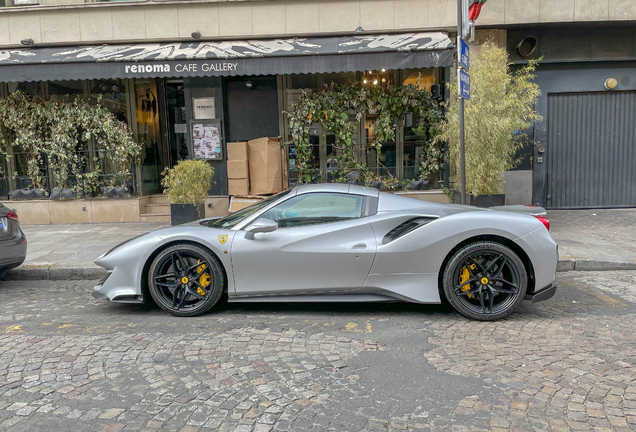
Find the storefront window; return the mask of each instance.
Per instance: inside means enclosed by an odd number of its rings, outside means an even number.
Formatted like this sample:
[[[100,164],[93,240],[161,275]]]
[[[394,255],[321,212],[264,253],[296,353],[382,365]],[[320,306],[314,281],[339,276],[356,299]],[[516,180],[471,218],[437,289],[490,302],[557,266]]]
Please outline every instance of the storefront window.
[[[423,68],[421,69],[406,69],[402,71],[403,80],[402,84],[405,85],[412,84],[416,86],[421,89],[427,89],[430,93],[432,85],[439,83],[439,69],[431,68]],[[418,77],[420,81],[418,85]]]
[[[114,115],[116,119],[128,124],[130,116],[126,80],[113,79],[109,80],[90,80],[7,83],[8,94],[21,91],[31,97],[47,99],[52,102],[63,103],[69,103],[74,101],[76,97],[86,97],[91,103],[96,104],[101,95],[99,103]],[[0,157],[0,195],[4,195],[3,182],[11,189],[29,188],[31,182],[27,168],[27,154],[17,147],[12,147],[10,142],[6,151],[12,154],[12,158]],[[96,143],[90,139],[76,143],[75,150],[80,158],[81,172],[89,172],[100,171],[100,179],[104,180],[120,170],[114,166],[110,153],[101,148],[97,147]],[[142,139],[152,143],[152,139],[147,136],[149,130],[152,137],[159,134],[158,129],[158,112],[155,116],[156,101],[154,107],[146,102],[145,112],[146,116],[139,117],[144,121]],[[50,174],[48,157],[43,153],[40,165],[45,189],[49,188],[53,183],[53,179]],[[73,186],[77,180],[71,175],[68,180],[68,186]],[[132,191],[132,176],[127,180]],[[154,120],[150,117],[149,112],[154,116]],[[148,153],[154,155],[152,149]]]
[[[91,102],[96,103],[100,95],[101,97],[100,104],[109,110],[119,120],[126,123],[128,122],[128,102],[126,85],[124,81],[119,79],[114,79],[110,80],[92,80],[89,84]]]
[[[420,115],[417,113],[409,113],[406,117],[404,122],[403,145],[403,160],[402,162],[404,179],[417,179],[419,176],[420,157],[424,148],[425,136],[418,135],[415,131],[420,122]],[[430,69],[407,69],[402,71],[403,83],[405,85],[412,84],[421,89],[425,89],[430,92],[433,85],[439,84],[439,80],[440,69],[428,68]]]
[[[314,181],[333,181],[333,172],[337,164],[336,158],[338,151],[333,145],[336,139],[332,134],[327,134],[320,122],[314,122],[311,126],[309,139],[313,157],[310,163],[313,167],[312,176]],[[297,103],[302,93],[311,93],[333,83],[338,85],[357,82],[357,72],[349,73],[319,74],[300,74],[287,76],[288,83],[285,95],[285,105],[287,112]],[[290,185],[297,181],[295,170],[295,149],[292,145],[288,150],[289,158],[288,164]],[[361,142],[357,133],[353,141]]]
[[[288,75],[288,89],[295,90],[299,89],[303,89],[306,91],[312,91],[313,89],[317,89],[321,87],[320,82],[322,77],[318,74],[297,74],[293,75]]]
[[[366,116],[364,130],[364,156],[363,160],[375,175],[379,177],[397,176],[397,146],[395,141],[382,143],[379,158],[376,151],[372,146],[375,138],[374,124],[376,116]]]
[[[364,115],[357,131],[352,138],[359,148],[359,161],[367,166],[373,174],[380,178],[392,177],[401,180],[415,179],[419,177],[420,157],[424,150],[425,143],[430,137],[418,135],[416,131],[420,118],[417,113],[408,113],[404,121],[394,122],[395,140],[383,143],[379,155],[372,146],[375,139],[374,123],[376,118],[370,115]],[[289,112],[298,101],[303,91],[307,93],[319,90],[330,83],[341,84],[357,82],[370,88],[405,85],[412,84],[423,90],[431,92],[432,86],[441,84],[442,68],[391,70],[386,69],[362,71],[358,73],[328,74],[303,74],[286,76],[287,84],[285,102],[285,109]],[[310,139],[313,148],[315,175],[313,180],[332,181],[337,162],[338,149],[333,145],[336,138],[326,132],[320,123],[314,123],[311,128]],[[290,184],[294,183],[295,177],[293,172],[295,155],[291,145],[289,154]]]
[[[78,96],[82,96],[84,93],[84,88],[83,81],[51,81],[48,83],[49,93],[49,100],[56,102],[71,102]]]
[[[11,149],[14,158],[8,160],[5,155],[1,158],[4,160],[2,167],[7,174],[11,172],[15,173],[15,188],[29,188],[30,178],[27,174],[27,154],[16,149]],[[43,83],[39,82],[22,82],[18,83],[7,83],[8,93],[20,91],[33,98],[43,98],[42,87]],[[5,175],[4,183],[6,189],[10,189],[8,175]],[[46,163],[42,164],[43,174],[45,172]],[[8,194],[6,194],[2,193],[3,196]],[[47,178],[45,174],[45,179]]]
[[[372,146],[375,139],[374,123],[377,116],[366,115],[364,119],[363,137],[362,142],[363,156],[362,160],[376,176],[381,178],[398,175],[397,168],[397,153],[398,147],[395,141],[383,143],[380,151],[379,158],[376,151]],[[396,77],[395,71],[380,69],[382,70],[364,71],[361,78],[362,84],[370,88],[377,87],[385,88],[389,85],[395,85]]]
[[[90,100],[92,104],[100,104],[114,115],[118,120],[128,124],[128,102],[127,87],[124,80],[115,79],[109,80],[92,80],[88,82],[89,94]],[[93,169],[99,169],[103,173],[99,178],[107,178],[118,170],[113,163],[109,153],[96,144],[88,160]]]
[[[395,85],[395,72],[384,69],[377,71],[364,71],[362,74],[362,83],[370,87],[378,86],[381,87],[386,87],[389,85]]]
[[[357,79],[357,74],[354,72],[350,72],[347,73],[322,74],[322,81],[324,85],[337,84],[341,85],[346,84],[354,83]]]
[[[9,93],[13,93],[19,90],[20,91],[34,98],[42,98],[42,82],[21,82],[19,83],[8,83],[8,89]]]

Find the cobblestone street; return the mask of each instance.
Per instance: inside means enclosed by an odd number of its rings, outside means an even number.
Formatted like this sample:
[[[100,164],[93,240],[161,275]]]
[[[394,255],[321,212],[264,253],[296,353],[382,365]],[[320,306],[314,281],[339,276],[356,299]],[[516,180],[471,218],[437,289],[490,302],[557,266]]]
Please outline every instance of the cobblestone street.
[[[200,318],[174,318],[152,305],[118,305],[93,300],[91,281],[17,281],[0,283],[0,430],[32,431],[107,430],[233,431],[490,430],[636,430],[636,279],[636,272],[572,272],[558,275],[559,290],[553,299],[536,305],[525,302],[519,312],[502,321],[483,323],[466,320],[448,307],[401,304],[224,304]]]

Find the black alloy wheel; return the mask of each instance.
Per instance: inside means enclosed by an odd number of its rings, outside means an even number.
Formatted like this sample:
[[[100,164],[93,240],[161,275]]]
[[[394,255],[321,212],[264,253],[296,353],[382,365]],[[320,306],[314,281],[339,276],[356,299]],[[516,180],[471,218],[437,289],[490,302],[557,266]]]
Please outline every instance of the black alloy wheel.
[[[484,241],[467,245],[455,253],[448,263],[444,271],[443,282],[443,288],[446,298],[457,311],[468,318],[484,321],[494,320],[507,316],[520,305],[526,293],[527,287],[527,273],[523,263],[516,253],[506,246],[496,242]]]
[[[217,304],[225,289],[225,278],[221,264],[217,257],[202,247],[190,244],[176,244],[162,251],[153,261],[148,274],[149,291],[156,304],[164,310],[176,316],[186,317],[199,315],[209,310]]]

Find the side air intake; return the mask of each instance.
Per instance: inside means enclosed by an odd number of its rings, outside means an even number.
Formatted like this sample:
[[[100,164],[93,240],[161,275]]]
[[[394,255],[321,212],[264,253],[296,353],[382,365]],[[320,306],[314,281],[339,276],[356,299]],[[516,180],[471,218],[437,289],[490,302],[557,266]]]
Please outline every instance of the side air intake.
[[[418,228],[431,222],[437,218],[430,217],[417,217],[406,221],[399,225],[394,228],[385,235],[382,241],[382,245],[387,244],[411,232]]]

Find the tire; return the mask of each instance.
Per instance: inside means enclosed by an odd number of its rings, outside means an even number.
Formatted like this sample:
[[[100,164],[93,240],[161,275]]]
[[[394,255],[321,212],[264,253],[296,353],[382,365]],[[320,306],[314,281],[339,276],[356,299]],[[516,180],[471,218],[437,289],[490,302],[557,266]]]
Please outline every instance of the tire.
[[[153,261],[148,272],[148,283],[150,294],[157,305],[162,309],[176,316],[183,317],[190,317],[202,314],[210,310],[218,303],[226,288],[226,280],[222,265],[216,256],[204,248],[193,244],[178,244],[169,247],[159,253]]]
[[[444,295],[457,312],[471,319],[483,321],[490,321],[502,318],[510,314],[518,307],[525,297],[528,283],[528,277],[524,264],[516,253],[508,247],[493,241],[481,241],[464,246],[453,255],[446,265],[443,275],[443,287]]]

